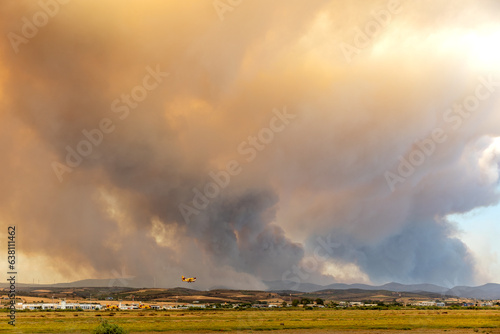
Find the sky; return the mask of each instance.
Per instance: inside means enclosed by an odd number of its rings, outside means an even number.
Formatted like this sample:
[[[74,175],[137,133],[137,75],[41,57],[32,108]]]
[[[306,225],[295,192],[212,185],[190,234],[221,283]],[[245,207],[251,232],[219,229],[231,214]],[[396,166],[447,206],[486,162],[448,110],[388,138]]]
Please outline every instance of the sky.
[[[95,278],[135,282],[142,286],[172,287],[181,285],[180,275],[198,278],[193,288],[266,289],[268,280],[286,283],[431,283],[443,286],[474,285],[500,281],[498,236],[500,144],[500,29],[498,0],[385,1],[281,0],[244,0],[132,1],[27,0],[4,3],[0,15],[0,190],[0,222],[3,231],[0,248],[7,249],[8,226],[16,226],[16,267],[19,282],[52,283]],[[7,269],[6,255],[0,265]]]
[[[487,208],[479,208],[462,215],[452,215],[448,218],[457,223],[460,231],[460,239],[468,246],[478,262],[477,271],[477,278],[478,282],[499,282],[494,278],[500,276],[500,247],[496,239],[500,232],[500,228],[496,222],[496,218],[500,216],[500,208],[498,205]]]

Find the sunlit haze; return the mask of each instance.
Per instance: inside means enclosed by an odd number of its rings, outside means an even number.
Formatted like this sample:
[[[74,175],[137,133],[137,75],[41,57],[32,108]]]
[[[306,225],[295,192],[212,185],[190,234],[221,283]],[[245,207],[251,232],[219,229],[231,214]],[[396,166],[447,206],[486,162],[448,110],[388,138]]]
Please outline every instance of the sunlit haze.
[[[52,283],[91,279],[132,279],[144,286],[173,287],[181,285],[181,275],[198,278],[193,288],[266,289],[269,281],[322,284],[343,283],[430,283],[447,287],[500,282],[499,214],[500,120],[500,2],[493,0],[354,1],[324,0],[162,1],[83,0],[55,1],[47,9],[34,0],[7,1],[0,12],[0,190],[0,249],[7,249],[7,226],[16,226],[18,282]],[[7,269],[7,255],[1,257],[0,266]]]

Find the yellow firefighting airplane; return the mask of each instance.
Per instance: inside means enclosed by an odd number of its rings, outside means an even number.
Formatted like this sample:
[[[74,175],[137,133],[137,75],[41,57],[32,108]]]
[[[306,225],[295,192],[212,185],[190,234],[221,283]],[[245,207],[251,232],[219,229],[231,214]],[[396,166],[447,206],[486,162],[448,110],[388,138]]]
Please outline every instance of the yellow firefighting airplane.
[[[191,283],[196,281],[196,277],[187,278],[183,276],[182,277],[182,281],[185,282]]]

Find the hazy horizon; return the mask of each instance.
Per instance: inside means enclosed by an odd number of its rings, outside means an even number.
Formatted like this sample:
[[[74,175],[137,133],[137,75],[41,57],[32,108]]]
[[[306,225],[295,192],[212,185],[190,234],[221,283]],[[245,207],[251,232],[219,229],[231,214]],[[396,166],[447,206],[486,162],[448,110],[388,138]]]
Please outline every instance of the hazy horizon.
[[[108,281],[105,287],[120,287],[137,288],[160,289],[182,288],[206,290],[205,288],[201,288],[194,284],[185,284],[181,281],[177,282],[172,282],[171,286],[154,286],[154,284],[138,285],[133,285],[129,286],[118,283],[121,279],[125,282],[130,281],[128,279],[109,277],[111,278],[104,278],[96,279],[92,278],[73,281],[57,282],[49,283],[51,282],[39,282],[41,283],[25,282],[19,281],[18,284],[25,285],[32,285],[49,286],[63,284],[70,284],[85,281],[90,281],[94,280],[99,281]],[[364,285],[374,287],[378,287],[391,284],[400,284],[404,286],[417,285],[434,285],[440,287],[449,289],[461,286],[451,286],[447,287],[431,283],[414,283],[406,284],[392,281],[379,284],[373,284],[350,282],[352,283],[337,282],[326,284],[318,284],[303,282],[300,284],[311,284],[321,286],[323,287],[337,284],[350,285]],[[470,285],[468,287],[479,287],[491,284],[500,285],[500,283],[490,282],[486,282],[486,283]],[[264,281],[264,284],[271,282],[283,282],[286,287],[286,283],[290,285],[295,285],[295,282],[290,281],[284,282],[280,280],[276,281]],[[209,289],[213,289],[222,287],[226,288],[222,285],[219,286],[215,285],[208,288]],[[268,286],[265,290],[277,290]],[[232,290],[243,290],[236,287],[234,288],[228,288]],[[115,284],[110,286],[108,282],[116,282]],[[252,288],[247,290],[253,290]]]

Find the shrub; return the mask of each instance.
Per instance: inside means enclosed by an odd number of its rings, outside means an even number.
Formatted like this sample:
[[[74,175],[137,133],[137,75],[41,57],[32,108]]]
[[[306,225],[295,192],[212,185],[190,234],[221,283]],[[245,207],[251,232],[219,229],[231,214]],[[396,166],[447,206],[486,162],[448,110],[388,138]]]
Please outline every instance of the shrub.
[[[94,334],[126,334],[129,332],[127,331],[121,327],[115,324],[109,324],[107,320],[103,320],[98,327],[97,327],[91,332]]]

